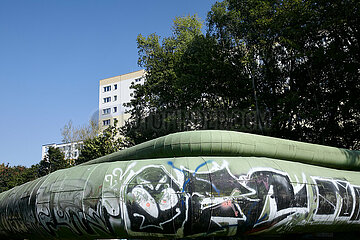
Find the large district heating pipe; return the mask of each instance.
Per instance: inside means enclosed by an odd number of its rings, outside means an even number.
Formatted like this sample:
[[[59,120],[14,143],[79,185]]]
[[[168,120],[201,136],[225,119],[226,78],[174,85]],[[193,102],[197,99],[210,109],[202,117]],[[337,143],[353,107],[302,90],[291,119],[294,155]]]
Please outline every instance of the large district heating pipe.
[[[172,238],[266,234],[282,234],[315,232],[360,231],[360,152],[354,151],[230,131],[196,131],[168,135],[104,157],[71,168],[58,171],[0,194],[0,239],[79,239],[122,238],[146,238],[151,237]]]

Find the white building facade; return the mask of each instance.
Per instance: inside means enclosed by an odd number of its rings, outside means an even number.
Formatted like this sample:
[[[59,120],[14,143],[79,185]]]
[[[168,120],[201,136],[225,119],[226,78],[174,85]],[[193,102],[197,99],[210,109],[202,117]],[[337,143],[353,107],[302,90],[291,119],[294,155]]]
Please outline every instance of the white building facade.
[[[65,158],[65,160],[74,160],[78,158],[82,147],[83,146],[83,142],[81,141],[77,142],[65,143],[58,144],[54,143],[50,144],[42,145],[42,158],[40,159],[44,159],[49,149],[49,147],[59,148],[62,153],[63,151]]]
[[[127,109],[123,104],[130,102],[133,91],[130,87],[132,83],[137,84],[141,84],[144,82],[144,78],[145,70],[140,70],[138,71],[129,73],[113,77],[100,80],[99,89],[99,122],[100,130],[103,130],[114,123],[115,119],[118,121],[118,127],[123,125],[130,115],[125,113]]]

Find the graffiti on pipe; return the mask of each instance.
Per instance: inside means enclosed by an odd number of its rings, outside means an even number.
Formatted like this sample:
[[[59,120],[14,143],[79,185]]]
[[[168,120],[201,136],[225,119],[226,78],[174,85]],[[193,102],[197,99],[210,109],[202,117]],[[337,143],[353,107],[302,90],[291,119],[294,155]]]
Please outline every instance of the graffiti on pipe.
[[[290,175],[283,171],[267,167],[256,167],[243,174],[236,175],[231,172],[227,161],[218,162],[209,160],[191,170],[170,161],[165,164],[154,164],[136,168],[136,162],[132,162],[125,168],[117,167],[104,176],[102,185],[96,185],[88,181],[84,183],[66,183],[71,191],[51,191],[47,188],[39,187],[36,194],[36,217],[44,230],[55,236],[58,229],[65,226],[77,235],[105,233],[115,237],[119,232],[131,236],[161,236],[192,237],[215,234],[224,235],[247,234],[274,229],[289,230],[296,226],[310,224],[322,224],[335,221],[360,223],[360,187],[353,185],[345,179],[333,179],[316,176],[307,177],[303,172],[300,176]],[[98,198],[91,198],[97,192],[101,192]]]
[[[122,209],[125,213],[125,222],[128,228],[133,234],[139,232],[166,234],[179,234],[190,235],[223,231],[228,231],[229,236],[235,234],[238,226],[242,226],[244,230],[263,229],[273,225],[296,213],[305,214],[309,212],[306,182],[293,186],[287,174],[273,169],[257,168],[251,170],[248,174],[237,177],[231,173],[226,163],[222,167],[212,163],[213,169],[206,171],[201,171],[197,168],[193,171],[183,168],[177,168],[170,161],[169,164],[173,170],[173,175],[162,166],[147,166],[132,174],[126,182],[125,199]]]

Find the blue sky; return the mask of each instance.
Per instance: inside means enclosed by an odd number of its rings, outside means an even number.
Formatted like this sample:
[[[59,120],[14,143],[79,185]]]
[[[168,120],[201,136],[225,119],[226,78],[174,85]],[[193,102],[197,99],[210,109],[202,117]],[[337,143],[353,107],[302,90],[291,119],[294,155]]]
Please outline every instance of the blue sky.
[[[0,163],[29,166],[41,161],[41,145],[61,141],[60,129],[71,119],[75,125],[85,125],[98,108],[98,85],[100,79],[106,78],[138,70],[136,38],[138,34],[148,35],[154,32],[161,36],[170,36],[172,22],[174,17],[197,14],[203,21],[215,0],[184,0],[180,1],[158,0],[125,1],[119,0],[0,0],[0,148]]]

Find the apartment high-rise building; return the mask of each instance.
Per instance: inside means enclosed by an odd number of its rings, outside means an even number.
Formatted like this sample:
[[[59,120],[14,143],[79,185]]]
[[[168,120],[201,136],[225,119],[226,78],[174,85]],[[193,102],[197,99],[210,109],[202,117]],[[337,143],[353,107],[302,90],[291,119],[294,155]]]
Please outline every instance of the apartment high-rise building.
[[[84,142],[80,141],[78,142],[74,142],[57,144],[55,143],[50,144],[42,145],[42,154],[41,159],[44,159],[47,153],[48,153],[49,147],[59,148],[61,152],[65,153],[64,154],[65,160],[69,161],[70,164],[73,164],[73,161],[77,159],[79,156],[83,143]]]
[[[124,122],[131,116],[129,114],[125,114],[126,107],[123,107],[124,103],[130,102],[131,98],[130,94],[134,91],[130,87],[132,83],[139,84],[143,84],[145,71],[143,70],[137,71],[113,77],[100,80],[99,93],[99,124],[101,132],[111,124],[113,124],[116,118],[118,122],[118,127],[123,126]],[[83,142],[81,140],[80,142],[76,142],[56,144],[54,143],[50,144],[46,144],[42,146],[42,153],[41,157],[43,160],[48,151],[49,147],[53,147],[58,148],[63,152],[65,156],[65,160],[72,162],[73,160],[77,159],[80,153],[82,146]]]
[[[113,77],[100,80],[99,89],[99,125],[101,130],[103,130],[114,123],[115,119],[119,122],[117,126],[123,126],[125,121],[131,116],[125,113],[127,107],[124,107],[124,103],[130,102],[131,98],[130,94],[134,91],[130,87],[132,83],[137,84],[142,84],[144,80],[144,76],[145,72],[144,70],[137,71]]]

